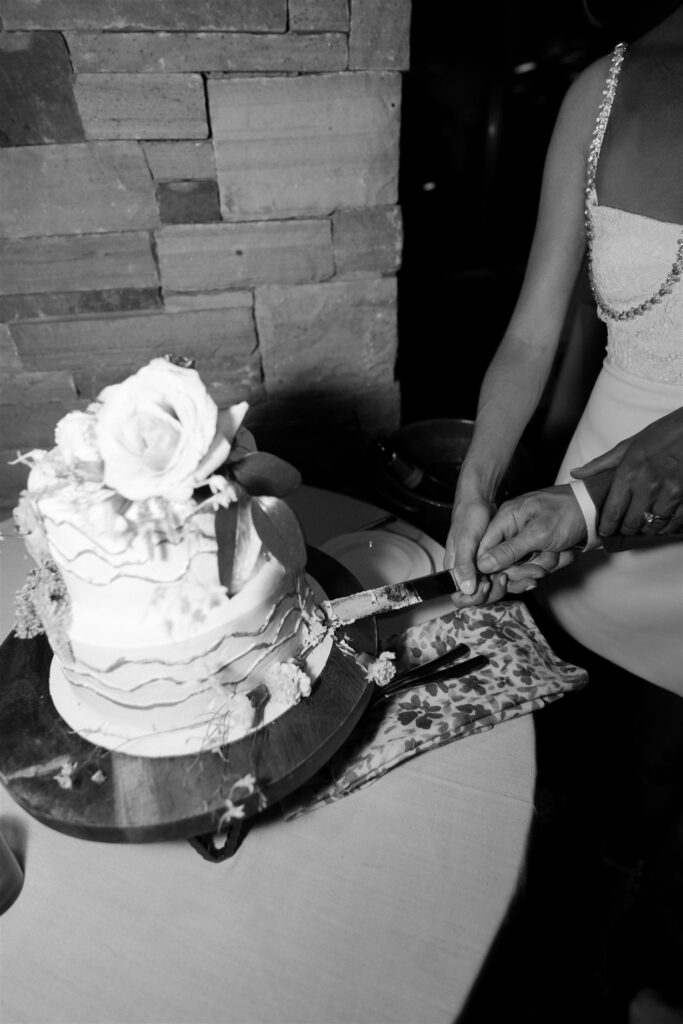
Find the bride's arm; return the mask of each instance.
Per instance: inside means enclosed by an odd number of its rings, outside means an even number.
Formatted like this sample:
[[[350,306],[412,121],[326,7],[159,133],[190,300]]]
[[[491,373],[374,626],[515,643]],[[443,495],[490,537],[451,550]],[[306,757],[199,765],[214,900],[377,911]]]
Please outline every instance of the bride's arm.
[[[539,401],[550,372],[585,247],[584,196],[587,154],[609,62],[605,57],[585,70],[569,89],[559,113],[546,158],[536,227],[522,288],[506,332],[484,378],[481,389],[473,437],[459,477],[446,549],[445,566],[454,566],[464,592],[473,594],[475,577],[474,562],[478,546],[494,509],[495,495],[523,431]],[[486,596],[479,588],[474,596],[477,603]]]

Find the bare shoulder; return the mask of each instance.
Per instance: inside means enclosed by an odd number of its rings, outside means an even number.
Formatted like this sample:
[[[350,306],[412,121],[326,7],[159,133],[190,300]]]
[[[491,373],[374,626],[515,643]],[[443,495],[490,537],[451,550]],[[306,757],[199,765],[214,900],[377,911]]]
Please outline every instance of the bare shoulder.
[[[611,55],[607,54],[588,65],[574,80],[567,91],[558,114],[556,125],[557,144],[563,149],[579,150],[584,158],[587,154],[609,73]]]
[[[573,81],[566,94],[563,104],[563,112],[566,117],[584,121],[588,119],[591,128],[603,97],[610,68],[611,54],[607,54],[594,61],[583,70]]]
[[[610,57],[608,55],[597,60],[583,70],[570,85],[560,107],[556,120],[548,155],[552,167],[558,168],[568,160],[583,167],[587,156],[610,65]]]

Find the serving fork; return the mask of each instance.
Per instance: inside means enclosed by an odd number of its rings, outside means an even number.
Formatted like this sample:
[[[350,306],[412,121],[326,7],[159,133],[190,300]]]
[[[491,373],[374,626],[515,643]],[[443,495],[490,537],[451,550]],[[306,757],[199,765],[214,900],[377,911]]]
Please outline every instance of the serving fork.
[[[371,699],[371,705],[390,698],[396,694],[429,683],[447,679],[453,679],[485,667],[490,660],[484,655],[479,655],[463,660],[471,649],[465,644],[459,644],[454,649],[430,661],[422,663],[396,675],[388,684],[377,688]]]

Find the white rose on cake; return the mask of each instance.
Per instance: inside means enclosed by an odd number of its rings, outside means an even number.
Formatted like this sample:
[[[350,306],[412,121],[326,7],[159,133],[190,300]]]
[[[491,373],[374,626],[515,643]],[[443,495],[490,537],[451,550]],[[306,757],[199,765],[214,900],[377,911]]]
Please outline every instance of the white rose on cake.
[[[55,430],[55,441],[60,454],[66,465],[94,479],[101,479],[102,465],[97,441],[95,416],[87,412],[74,411],[68,414],[59,421]]]
[[[164,358],[157,358],[121,383],[105,388],[98,397],[97,426],[97,443],[103,461],[105,485],[131,501],[143,501],[152,497],[162,497],[176,502],[189,499],[197,483],[197,469],[212,444],[216,432],[218,409],[195,370],[178,366]]]

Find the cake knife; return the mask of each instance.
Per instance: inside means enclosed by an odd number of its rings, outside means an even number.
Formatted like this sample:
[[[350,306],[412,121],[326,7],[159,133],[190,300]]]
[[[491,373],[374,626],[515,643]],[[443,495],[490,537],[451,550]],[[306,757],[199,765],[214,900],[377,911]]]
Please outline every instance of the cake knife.
[[[460,587],[451,568],[402,582],[389,584],[322,602],[322,606],[328,619],[335,624],[345,625],[370,616],[407,608],[437,597],[460,592]]]

